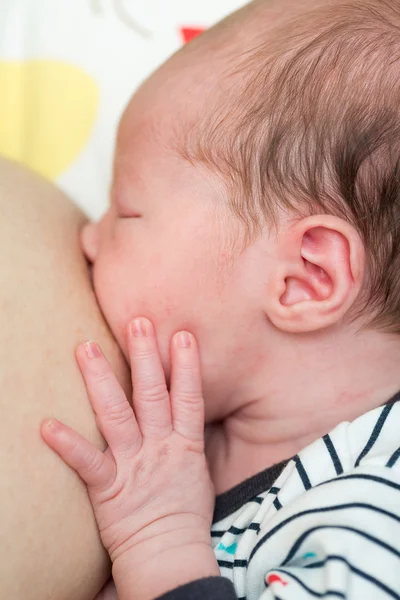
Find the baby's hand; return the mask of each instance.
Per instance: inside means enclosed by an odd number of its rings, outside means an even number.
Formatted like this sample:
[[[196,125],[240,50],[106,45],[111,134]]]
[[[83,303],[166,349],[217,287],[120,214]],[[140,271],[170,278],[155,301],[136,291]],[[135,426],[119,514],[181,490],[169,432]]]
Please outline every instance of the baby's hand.
[[[42,424],[41,432],[44,439],[80,476],[87,485],[102,541],[114,564],[127,556],[131,567],[137,567],[149,560],[159,560],[160,554],[174,546],[210,544],[210,532],[215,496],[204,453],[204,402],[202,396],[198,350],[193,336],[182,331],[173,337],[171,348],[171,389],[169,394],[152,325],[146,318],[133,320],[129,329],[128,342],[133,384],[133,410],[102,352],[95,343],[89,342],[78,347],[76,355],[96,417],[97,425],[109,445],[104,453],[83,438],[72,429],[53,419]]]

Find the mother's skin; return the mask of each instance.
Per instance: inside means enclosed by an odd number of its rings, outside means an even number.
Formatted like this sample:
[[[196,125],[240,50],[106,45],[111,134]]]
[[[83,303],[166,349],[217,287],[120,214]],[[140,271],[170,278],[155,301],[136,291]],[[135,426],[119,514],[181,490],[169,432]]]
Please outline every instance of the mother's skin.
[[[84,485],[74,473],[45,445],[40,436],[39,427],[42,418],[54,416],[72,426],[102,448],[104,443],[97,430],[81,377],[74,358],[74,348],[87,338],[99,341],[124,386],[129,387],[126,365],[101,315],[91,288],[87,267],[79,249],[78,232],[85,220],[84,215],[52,185],[0,158],[0,440],[0,597],[5,600],[92,600],[109,576],[110,568],[107,555],[102,547]]]

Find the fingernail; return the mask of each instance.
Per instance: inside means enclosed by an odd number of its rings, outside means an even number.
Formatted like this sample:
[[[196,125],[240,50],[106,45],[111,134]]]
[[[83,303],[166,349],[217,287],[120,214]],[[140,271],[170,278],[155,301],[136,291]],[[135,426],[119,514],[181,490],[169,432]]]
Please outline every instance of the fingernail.
[[[179,332],[177,336],[177,341],[178,347],[183,348],[189,348],[191,345],[191,336],[188,332],[182,331],[184,332]]]
[[[137,337],[145,337],[147,333],[146,326],[146,325],[143,319],[139,318],[133,320],[130,324],[130,332],[132,336]]]
[[[102,355],[99,347],[98,344],[92,341],[87,341],[84,345],[87,355],[89,359],[99,358]]]
[[[58,421],[55,419],[51,419],[46,422],[45,421],[45,425],[49,430],[54,431],[58,429]]]

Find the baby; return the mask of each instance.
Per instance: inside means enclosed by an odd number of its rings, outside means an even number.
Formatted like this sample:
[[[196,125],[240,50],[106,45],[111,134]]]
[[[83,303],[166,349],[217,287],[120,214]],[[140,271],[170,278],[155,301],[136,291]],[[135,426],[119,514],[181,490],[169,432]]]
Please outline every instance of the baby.
[[[75,435],[53,424],[43,436],[86,481],[104,544],[111,554],[119,598],[295,599],[323,597],[358,599],[400,598],[400,405],[397,395],[400,385],[400,7],[398,0],[257,0],[186,46],[145,83],[127,107],[119,126],[110,209],[101,221],[83,230],[83,247],[93,266],[94,287],[101,309],[132,366],[136,420],[97,346],[89,344],[77,354],[99,425],[111,448],[103,456],[73,437],[69,449],[58,440]],[[192,429],[189,410],[179,415],[184,437],[202,454],[202,442],[216,501],[210,505],[211,489],[201,460],[176,459],[175,442],[160,452],[170,466],[141,458],[133,478],[118,452],[137,461],[139,427],[157,449],[172,427],[166,415],[168,401],[175,420],[179,394],[192,402]],[[144,488],[152,490],[142,506],[150,506],[162,521],[169,512],[191,514],[194,552],[175,524],[154,555],[137,542],[145,525],[128,515],[142,513],[132,500]],[[200,399],[196,339],[200,347],[206,441],[199,439]],[[125,546],[143,548],[127,566],[115,566],[116,551]],[[126,417],[113,420],[132,427],[117,437],[103,414],[107,407]],[[192,512],[211,528],[211,541],[198,534]],[[179,490],[179,509],[170,509],[168,485]],[[117,477],[120,486],[104,499],[104,488]],[[111,498],[119,500],[112,519],[106,509]],[[164,485],[153,483],[159,470],[166,477]],[[149,480],[136,477],[148,463]],[[131,494],[119,495],[131,480]],[[156,398],[147,414],[142,405]]]

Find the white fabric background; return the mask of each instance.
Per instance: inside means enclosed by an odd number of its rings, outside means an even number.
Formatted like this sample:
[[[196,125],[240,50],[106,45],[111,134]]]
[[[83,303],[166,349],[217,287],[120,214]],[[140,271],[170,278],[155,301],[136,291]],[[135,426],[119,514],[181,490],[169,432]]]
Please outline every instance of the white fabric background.
[[[93,218],[97,218],[107,206],[115,131],[120,114],[133,92],[147,76],[184,43],[181,27],[206,28],[246,3],[242,0],[6,0],[0,0],[0,84],[3,94],[10,93],[17,77],[13,77],[11,86],[8,66],[30,61],[59,61],[76,67],[94,81],[98,90],[98,99],[90,133],[69,162],[53,179]],[[13,111],[17,102],[22,104],[11,133],[23,137],[30,132],[29,150],[20,151],[16,158],[32,167],[32,157],[38,158],[41,148],[35,145],[35,131],[44,131],[39,127],[41,122],[54,131],[47,119],[51,118],[37,101],[34,108],[26,109],[32,95],[32,86],[43,85],[45,75],[38,81],[29,81],[12,97]],[[8,154],[10,131],[5,138],[4,127],[11,125],[4,122],[1,128],[1,119],[11,119],[0,103],[0,151]],[[60,138],[46,151],[57,152],[63,140],[60,133]],[[69,127],[64,135],[73,136],[73,127]],[[69,106],[64,92],[63,103]],[[56,120],[60,125],[61,115]]]

